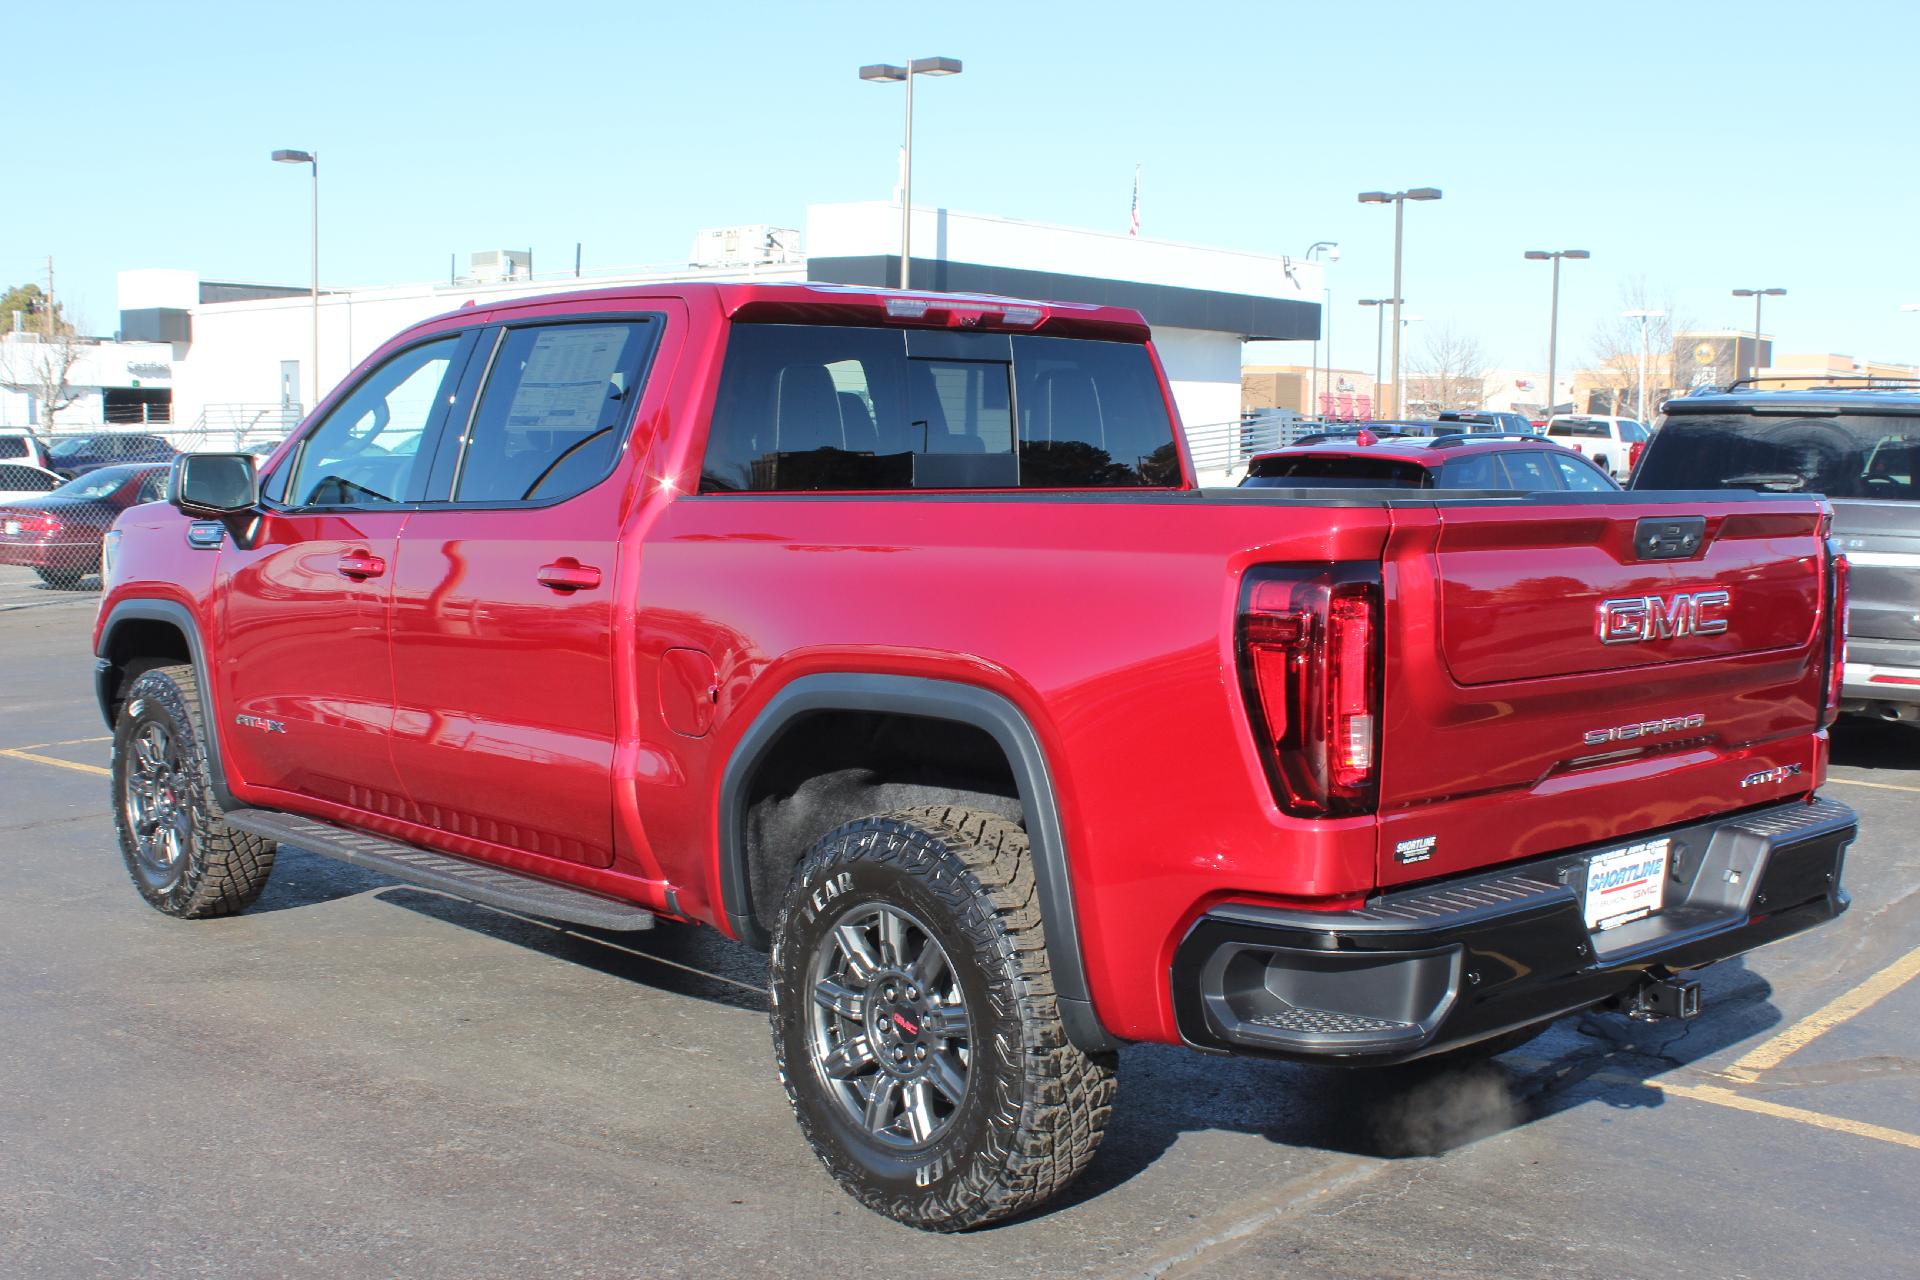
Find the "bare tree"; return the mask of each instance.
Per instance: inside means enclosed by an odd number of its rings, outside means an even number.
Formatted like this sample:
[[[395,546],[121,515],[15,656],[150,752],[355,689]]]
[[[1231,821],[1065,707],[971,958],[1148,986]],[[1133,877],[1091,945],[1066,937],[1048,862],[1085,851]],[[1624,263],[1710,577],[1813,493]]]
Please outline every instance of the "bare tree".
[[[1424,412],[1477,409],[1484,403],[1491,363],[1478,339],[1449,323],[1427,331],[1420,354],[1410,363],[1406,402],[1410,410],[1416,407]]]
[[[1644,277],[1636,276],[1622,281],[1619,292],[1622,314],[1605,319],[1597,325],[1591,343],[1590,365],[1581,375],[1592,389],[1606,392],[1611,401],[1610,413],[1627,414],[1646,420],[1671,390],[1673,335],[1691,328],[1690,321],[1678,316],[1670,293],[1656,295],[1648,286]],[[1623,313],[1648,310],[1661,313],[1646,319],[1647,405],[1638,403],[1642,346],[1641,319]]]
[[[0,386],[31,395],[41,408],[39,428],[27,427],[29,431],[41,437],[50,436],[55,429],[58,412],[72,404],[79,397],[80,389],[69,384],[68,378],[90,344],[80,336],[76,328],[69,326],[58,329],[51,335],[12,334],[0,341]]]

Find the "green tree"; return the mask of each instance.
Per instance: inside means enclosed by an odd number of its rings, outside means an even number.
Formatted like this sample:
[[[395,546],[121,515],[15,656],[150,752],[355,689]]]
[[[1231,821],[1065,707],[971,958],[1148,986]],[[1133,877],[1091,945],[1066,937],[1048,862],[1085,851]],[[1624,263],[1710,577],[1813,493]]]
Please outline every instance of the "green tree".
[[[13,312],[27,313],[19,323],[24,329],[45,334],[47,321],[43,308],[47,296],[37,283],[29,282],[9,288],[0,295],[0,333],[12,332],[16,323]],[[65,319],[63,307],[57,300],[54,304],[54,333],[64,335],[73,333],[72,325]]]

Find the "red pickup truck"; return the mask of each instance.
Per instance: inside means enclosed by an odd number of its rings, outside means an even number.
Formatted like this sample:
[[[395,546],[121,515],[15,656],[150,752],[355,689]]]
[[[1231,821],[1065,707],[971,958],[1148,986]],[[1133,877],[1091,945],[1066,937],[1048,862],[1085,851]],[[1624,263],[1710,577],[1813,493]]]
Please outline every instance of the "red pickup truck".
[[[1845,563],[1830,556],[1820,499],[1771,493],[1540,493],[1195,487],[1165,378],[1139,314],[1105,307],[799,285],[681,284],[470,306],[407,330],[366,361],[271,458],[195,454],[175,463],[167,502],[132,508],[111,532],[95,646],[99,702],[114,733],[113,801],[125,863],[148,903],[179,918],[236,913],[260,894],[280,842],[508,909],[615,930],[697,920],[770,951],[774,1056],[805,1135],[849,1192],[896,1220],[946,1231],[992,1221],[1046,1200],[1087,1165],[1110,1118],[1119,1046],[1139,1040],[1357,1066],[1508,1046],[1567,1012],[1603,1005],[1648,1017],[1696,1012],[1694,969],[1837,916],[1852,813],[1818,795],[1837,698]]]

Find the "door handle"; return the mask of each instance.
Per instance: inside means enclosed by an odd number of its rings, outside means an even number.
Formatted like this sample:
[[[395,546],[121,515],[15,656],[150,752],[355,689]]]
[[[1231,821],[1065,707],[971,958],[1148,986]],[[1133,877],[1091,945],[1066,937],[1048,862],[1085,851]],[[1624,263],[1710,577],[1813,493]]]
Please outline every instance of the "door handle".
[[[602,573],[597,567],[582,565],[568,557],[556,562],[542,566],[535,575],[540,584],[563,594],[569,594],[575,591],[597,588],[601,585]]]
[[[384,575],[388,566],[384,559],[362,550],[355,550],[341,555],[337,561],[337,569],[340,574],[357,581]]]

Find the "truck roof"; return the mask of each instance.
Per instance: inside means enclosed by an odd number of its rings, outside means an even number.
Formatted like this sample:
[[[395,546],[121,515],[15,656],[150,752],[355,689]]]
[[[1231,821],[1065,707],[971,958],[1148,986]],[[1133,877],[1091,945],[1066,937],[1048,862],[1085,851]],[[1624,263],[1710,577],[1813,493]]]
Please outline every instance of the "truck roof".
[[[414,327],[435,325],[474,309],[492,313],[580,303],[626,304],[666,298],[712,302],[727,318],[743,321],[963,328],[1144,342],[1151,330],[1141,313],[1131,308],[1054,300],[1023,299],[984,294],[897,289],[818,282],[760,282],[666,281],[648,284],[559,292],[484,303],[475,300]]]

